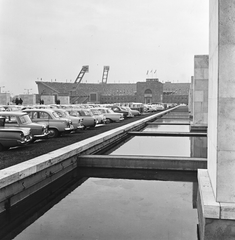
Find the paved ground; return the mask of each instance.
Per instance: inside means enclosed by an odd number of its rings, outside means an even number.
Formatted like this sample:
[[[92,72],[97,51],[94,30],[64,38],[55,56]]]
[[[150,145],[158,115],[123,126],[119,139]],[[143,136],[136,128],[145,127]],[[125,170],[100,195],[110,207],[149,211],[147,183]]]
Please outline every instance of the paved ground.
[[[77,133],[67,135],[54,139],[49,139],[38,142],[33,143],[23,147],[11,149],[0,153],[0,169],[6,168],[11,166],[28,160],[47,153],[60,148],[88,138],[123,125],[136,121],[145,117],[154,114],[150,113],[146,114],[132,118],[125,119],[125,120],[119,123],[112,123],[91,129],[86,130],[82,130]]]

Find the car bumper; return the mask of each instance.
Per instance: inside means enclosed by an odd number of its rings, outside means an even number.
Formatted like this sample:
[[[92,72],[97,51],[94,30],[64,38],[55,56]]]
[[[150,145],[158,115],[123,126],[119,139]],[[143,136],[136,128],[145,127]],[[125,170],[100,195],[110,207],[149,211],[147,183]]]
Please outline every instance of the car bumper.
[[[49,132],[47,134],[35,135],[32,137],[35,139],[44,139],[48,138]]]

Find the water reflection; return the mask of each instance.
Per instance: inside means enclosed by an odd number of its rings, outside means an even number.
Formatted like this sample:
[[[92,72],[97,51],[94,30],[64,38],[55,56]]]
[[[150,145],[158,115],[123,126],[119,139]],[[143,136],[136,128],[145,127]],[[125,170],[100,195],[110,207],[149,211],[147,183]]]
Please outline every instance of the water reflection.
[[[137,155],[158,156],[179,156],[190,157],[190,137],[162,137],[136,136],[120,147],[113,152],[112,153],[112,154],[117,155]]]
[[[155,132],[153,131],[168,132],[189,132],[189,125],[149,125],[142,131],[148,131]]]
[[[165,123],[184,123],[189,124],[190,120],[189,122],[189,119],[170,119],[172,118],[166,119],[167,118],[164,119],[160,118],[155,121],[156,122],[162,123],[160,122]]]
[[[174,239],[187,240],[189,239],[196,240],[196,234],[197,214],[196,210],[192,210],[192,183],[149,181],[114,179],[104,179],[90,178],[85,183],[75,190],[32,225],[14,239],[19,240],[35,240],[48,239],[52,240],[93,239],[100,239],[104,240],[117,239],[158,239],[165,240]]]

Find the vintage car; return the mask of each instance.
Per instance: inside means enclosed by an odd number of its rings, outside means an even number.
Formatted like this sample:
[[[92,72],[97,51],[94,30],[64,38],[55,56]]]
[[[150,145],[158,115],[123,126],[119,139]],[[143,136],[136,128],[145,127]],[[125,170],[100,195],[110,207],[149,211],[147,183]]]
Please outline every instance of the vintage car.
[[[84,127],[84,129],[88,128],[95,127],[98,122],[97,120],[93,115],[89,109],[73,109],[68,111],[70,115],[75,116],[83,117],[81,118],[83,119],[82,123]]]
[[[8,150],[9,148],[14,147],[22,146],[27,144],[31,142],[32,140],[32,136],[30,128],[9,127],[5,127],[4,124],[5,120],[4,118],[0,118],[0,151]]]
[[[119,106],[114,106],[116,105],[108,107],[115,112],[120,113],[122,113],[124,118],[133,117],[129,111],[123,109]]]
[[[42,124],[34,123],[32,122],[28,114],[24,112],[19,112],[3,111],[5,112],[0,112],[0,117],[6,118],[5,119],[5,127],[11,127],[30,128],[31,130],[33,141],[40,139],[47,138],[49,134],[48,128],[48,124],[46,124],[40,123]]]
[[[126,107],[122,107],[122,110],[124,108],[126,110],[130,112],[132,112],[130,113],[134,116],[140,116],[141,115],[140,111],[132,109],[130,107],[124,106]]]
[[[57,137],[61,135],[62,134],[70,133],[75,130],[71,120],[64,118],[60,118],[58,114],[52,109],[26,109],[22,111],[25,112],[29,115],[30,119],[31,117],[32,122],[41,123],[45,123],[49,125],[49,133],[48,137],[51,138]]]
[[[121,113],[116,113],[111,110],[111,109],[103,107],[99,107],[95,109],[98,109],[106,118],[106,122],[119,122],[123,120],[124,120],[123,114]]]
[[[71,120],[74,127],[74,130],[77,130],[83,128],[83,124],[82,123],[83,121],[82,117],[76,116],[77,117],[70,115],[68,111],[64,109],[57,109],[59,108],[53,110],[62,118],[66,118]]]
[[[101,113],[102,112],[98,110],[100,109],[95,108],[91,108],[90,110],[96,119],[97,119],[99,125],[100,124],[105,124],[106,123],[106,119],[105,115]]]

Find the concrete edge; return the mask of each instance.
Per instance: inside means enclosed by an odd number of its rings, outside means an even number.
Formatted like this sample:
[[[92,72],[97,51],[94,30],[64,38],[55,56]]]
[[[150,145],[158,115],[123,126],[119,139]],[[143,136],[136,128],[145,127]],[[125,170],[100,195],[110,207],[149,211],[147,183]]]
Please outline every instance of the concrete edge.
[[[205,218],[210,218],[228,220],[235,220],[235,203],[230,203],[218,202],[217,203],[215,198],[207,169],[199,169],[198,172],[198,185],[200,193],[201,198],[201,202],[203,214],[204,219]]]
[[[216,202],[211,184],[207,169],[198,169],[198,186],[201,198],[200,201],[201,201],[203,216],[205,218],[212,218],[219,219],[220,217],[220,204],[217,202]]]

